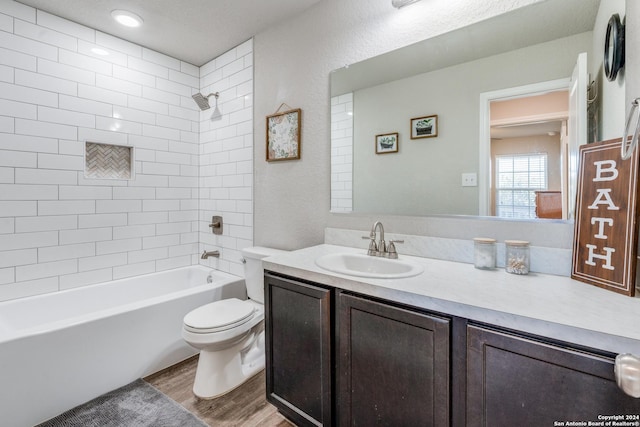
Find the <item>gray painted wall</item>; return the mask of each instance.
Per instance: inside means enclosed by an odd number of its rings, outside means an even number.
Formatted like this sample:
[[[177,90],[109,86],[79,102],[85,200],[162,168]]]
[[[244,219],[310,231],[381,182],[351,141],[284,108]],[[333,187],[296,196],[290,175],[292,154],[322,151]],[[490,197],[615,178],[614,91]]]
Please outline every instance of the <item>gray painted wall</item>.
[[[579,53],[590,51],[593,35],[589,32],[474,61],[361,90],[354,92],[354,211],[396,213],[415,215],[452,214],[479,215],[478,187],[461,187],[461,173],[478,172],[479,140],[479,106],[480,93],[570,77]],[[439,129],[437,138],[410,140],[409,118],[423,116],[437,113]],[[374,151],[374,136],[391,132],[399,132],[399,153],[376,155]],[[540,61],[539,58],[553,58],[553,61]]]

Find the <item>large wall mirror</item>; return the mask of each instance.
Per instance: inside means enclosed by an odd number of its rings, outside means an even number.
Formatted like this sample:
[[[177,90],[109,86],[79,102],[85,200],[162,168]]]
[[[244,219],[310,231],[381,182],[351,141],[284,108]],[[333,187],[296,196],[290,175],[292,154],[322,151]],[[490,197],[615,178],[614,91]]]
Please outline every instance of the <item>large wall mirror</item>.
[[[603,77],[602,63],[606,25],[613,12],[624,16],[625,0],[546,0],[331,72],[331,211],[416,216],[441,215],[476,215],[512,218],[540,218],[571,219],[575,197],[576,161],[578,146],[592,141],[620,137],[624,122],[624,72],[612,83]]]

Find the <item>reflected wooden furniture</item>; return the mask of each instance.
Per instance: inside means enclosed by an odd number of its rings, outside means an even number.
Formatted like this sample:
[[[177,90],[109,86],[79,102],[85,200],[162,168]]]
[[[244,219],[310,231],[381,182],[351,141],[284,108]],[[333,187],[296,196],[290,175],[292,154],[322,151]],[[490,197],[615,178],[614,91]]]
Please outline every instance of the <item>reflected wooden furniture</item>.
[[[560,191],[536,191],[536,198],[535,202],[536,206],[536,217],[541,218],[562,219],[562,200]]]

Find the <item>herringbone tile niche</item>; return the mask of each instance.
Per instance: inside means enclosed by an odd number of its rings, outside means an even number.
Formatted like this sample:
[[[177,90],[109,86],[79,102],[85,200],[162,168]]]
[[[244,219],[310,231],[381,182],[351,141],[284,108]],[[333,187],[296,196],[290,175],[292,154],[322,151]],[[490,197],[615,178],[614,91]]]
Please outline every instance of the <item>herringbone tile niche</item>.
[[[132,147],[86,142],[85,165],[85,175],[87,178],[106,179],[131,179],[131,161]]]

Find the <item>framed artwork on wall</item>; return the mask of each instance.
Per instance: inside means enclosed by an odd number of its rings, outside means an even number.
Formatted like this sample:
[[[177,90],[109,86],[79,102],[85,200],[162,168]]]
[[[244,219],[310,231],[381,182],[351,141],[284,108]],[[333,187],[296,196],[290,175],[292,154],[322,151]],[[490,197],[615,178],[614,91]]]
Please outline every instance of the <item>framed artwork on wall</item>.
[[[424,138],[437,137],[438,133],[438,115],[429,115],[431,116],[426,116],[414,118],[410,120],[411,128],[411,139],[417,139]]]
[[[376,135],[375,139],[376,149],[376,154],[382,154],[393,153],[398,152],[398,132],[394,133],[391,133]]]
[[[278,112],[266,117],[266,162],[276,161],[300,159],[301,125],[301,109],[293,109],[282,112]]]

